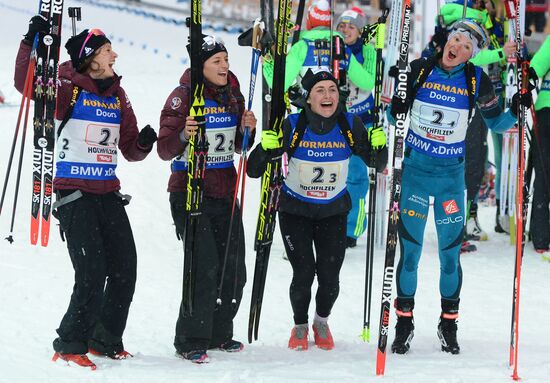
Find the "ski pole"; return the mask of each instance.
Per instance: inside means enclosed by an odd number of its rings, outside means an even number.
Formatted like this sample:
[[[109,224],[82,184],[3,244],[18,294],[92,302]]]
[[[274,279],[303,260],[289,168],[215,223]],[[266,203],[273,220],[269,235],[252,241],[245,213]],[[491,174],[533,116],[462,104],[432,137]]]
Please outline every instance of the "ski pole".
[[[5,197],[10,174],[17,140],[21,123],[25,101],[29,93],[28,89],[32,83],[32,79],[34,70],[34,65],[30,62],[33,60],[30,60],[27,70],[19,111],[15,130],[9,157],[6,174],[3,187],[2,195],[0,201],[0,216],[1,214],[3,205]]]
[[[372,153],[372,165],[369,169],[369,194],[367,230],[366,262],[365,279],[365,290],[364,309],[362,339],[367,342],[370,342],[370,318],[371,312],[372,290],[373,264],[375,236],[375,217],[377,184],[377,176],[374,153]],[[384,47],[385,37],[385,23],[389,11],[386,7],[379,19],[377,25],[375,38],[376,56],[376,78],[374,94],[374,108],[373,125],[372,130],[380,126],[380,118],[379,111],[381,107],[382,80],[383,72],[383,68],[382,51]]]
[[[219,305],[223,304],[221,298],[226,267],[231,241],[231,236],[235,219],[235,210],[239,188],[241,185],[241,175],[242,178],[240,217],[242,222],[244,190],[246,175],[246,167],[249,135],[250,130],[248,126],[244,127],[241,157],[239,161],[237,176],[232,206],[232,210],[226,244],[224,258],[216,303]],[[251,74],[249,90],[248,110],[251,110],[259,61],[260,53],[259,46],[263,28],[261,20],[257,19],[254,24],[252,32],[252,44]],[[235,261],[235,271],[234,288],[232,304],[236,304],[236,297],[238,274],[238,262],[240,227],[237,231],[237,241]]]
[[[81,8],[79,7],[69,7],[68,10],[68,14],[71,19],[72,23],[72,35],[75,36],[76,34],[76,21],[81,21]]]
[[[25,113],[23,121],[23,126],[19,159],[16,181],[13,205],[10,228],[10,232],[6,240],[11,244],[14,242],[13,233],[19,188],[20,182],[24,151],[27,127],[30,105],[30,101],[32,97],[32,90],[34,70],[34,60],[30,60],[26,78],[21,107],[23,107],[24,100],[26,102],[25,109]],[[19,126],[15,129],[18,130]],[[18,125],[20,121],[18,120]]]

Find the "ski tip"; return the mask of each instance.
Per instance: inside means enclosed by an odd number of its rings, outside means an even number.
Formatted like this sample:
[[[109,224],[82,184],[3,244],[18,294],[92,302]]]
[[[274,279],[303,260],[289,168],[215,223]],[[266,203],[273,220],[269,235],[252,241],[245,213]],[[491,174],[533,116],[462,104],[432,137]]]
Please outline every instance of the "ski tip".
[[[383,353],[379,348],[377,352],[376,369],[376,375],[384,375],[385,369],[386,354],[385,350]]]

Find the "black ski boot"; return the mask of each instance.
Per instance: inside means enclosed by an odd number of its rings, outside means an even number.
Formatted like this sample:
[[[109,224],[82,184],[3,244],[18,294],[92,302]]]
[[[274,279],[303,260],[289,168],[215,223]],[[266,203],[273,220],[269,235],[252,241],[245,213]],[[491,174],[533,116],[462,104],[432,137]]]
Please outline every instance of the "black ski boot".
[[[414,320],[413,318],[414,298],[396,298],[395,305],[397,317],[396,332],[395,338],[392,344],[391,349],[393,353],[404,354],[408,352],[410,348],[410,342],[412,341],[414,334]]]
[[[437,334],[441,343],[441,350],[453,354],[460,354],[460,348],[457,339],[457,328],[458,308],[459,300],[454,301],[442,299],[442,312],[439,320]]]

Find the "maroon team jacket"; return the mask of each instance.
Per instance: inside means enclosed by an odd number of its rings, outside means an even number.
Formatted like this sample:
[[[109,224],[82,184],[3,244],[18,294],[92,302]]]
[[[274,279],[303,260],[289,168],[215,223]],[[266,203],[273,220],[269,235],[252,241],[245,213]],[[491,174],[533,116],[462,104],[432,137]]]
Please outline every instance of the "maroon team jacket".
[[[126,93],[120,85],[121,77],[116,75],[114,82],[106,91],[100,92],[94,80],[87,75],[76,72],[70,62],[65,62],[60,65],[59,70],[58,91],[56,116],[57,120],[63,120],[69,108],[72,92],[75,85],[99,96],[118,96],[121,101],[121,111],[120,134],[118,146],[124,157],[129,161],[140,161],[146,157],[152,148],[143,148],[138,145],[138,129],[136,117]],[[90,180],[74,178],[62,178],[54,177],[54,190],[76,189],[86,192],[96,194],[106,194],[120,189],[120,182],[118,178],[111,180]],[[17,57],[14,78],[14,83],[17,90],[22,93],[31,50],[31,46],[21,42]]]
[[[186,116],[188,115],[190,99],[190,72],[188,68],[180,78],[180,86],[174,89],[167,99],[161,112],[160,123],[160,130],[157,145],[157,151],[162,160],[171,160],[184,152],[187,144],[182,142],[179,137],[180,132],[184,129]],[[238,116],[237,132],[235,138],[235,152],[241,153],[243,135],[240,127],[244,108],[244,98],[240,90],[239,83],[235,75],[229,70],[227,86],[219,87],[205,81],[204,98],[213,100],[227,107],[230,111]],[[205,170],[204,191],[204,196],[212,198],[224,198],[233,196],[236,179],[236,171],[234,167],[219,169],[209,169]],[[168,192],[185,192],[187,183],[187,171],[173,171],[169,179]],[[252,134],[249,141],[251,147],[255,135]]]

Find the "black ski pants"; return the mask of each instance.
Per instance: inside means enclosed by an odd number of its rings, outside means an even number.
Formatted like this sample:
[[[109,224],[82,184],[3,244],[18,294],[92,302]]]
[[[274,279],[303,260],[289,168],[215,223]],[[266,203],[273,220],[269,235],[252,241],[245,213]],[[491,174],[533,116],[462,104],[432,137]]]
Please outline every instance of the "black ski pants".
[[[130,224],[124,206],[127,202],[114,193],[99,195],[83,193],[81,197],[58,208],[55,215],[59,220],[61,228],[65,236],[70,257],[75,272],[73,289],[68,308],[57,330],[59,337],[54,342],[54,350],[61,353],[86,354],[89,344],[103,353],[111,353],[123,351],[122,338],[135,288],[136,278],[136,249]],[[57,198],[73,194],[74,191],[58,191]]]
[[[347,213],[328,217],[321,219],[316,219],[280,212],[279,216],[280,228],[287,255],[293,270],[293,276],[290,288],[290,299],[293,311],[295,324],[303,324],[308,323],[308,310],[311,299],[311,288],[316,274],[317,276],[318,287],[315,298],[317,314],[322,317],[328,317],[339,294],[339,275],[345,254],[346,238]],[[315,247],[315,255],[312,248]]]
[[[466,150],[465,159],[465,178],[467,193],[467,200],[470,205],[478,194],[484,176],[488,151],[487,140],[488,130],[478,109],[476,112],[467,130],[465,141]]]
[[[176,349],[179,353],[214,348],[232,339],[233,333],[233,320],[238,310],[241,301],[243,289],[246,282],[245,253],[244,231],[238,206],[235,210],[235,218],[231,235],[231,243],[226,264],[221,295],[222,302],[220,306],[216,304],[223,265],[231,215],[232,198],[216,199],[203,197],[203,212],[199,219],[195,240],[196,261],[195,292],[193,312],[192,317],[185,313],[181,304],[176,325],[176,333],[174,343]],[[187,215],[185,205],[186,193],[172,192],[170,196],[171,210],[178,238],[185,240],[185,224]],[[233,298],[237,299],[235,304],[231,303]]]
[[[530,234],[535,249],[548,249],[550,246],[550,216],[549,212],[550,196],[550,108],[543,108],[536,113],[538,126],[538,136],[533,138],[538,140],[538,144],[534,148],[534,168],[535,172],[532,209],[530,228]],[[532,145],[536,145],[533,140]]]

